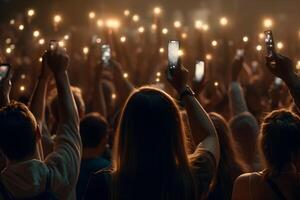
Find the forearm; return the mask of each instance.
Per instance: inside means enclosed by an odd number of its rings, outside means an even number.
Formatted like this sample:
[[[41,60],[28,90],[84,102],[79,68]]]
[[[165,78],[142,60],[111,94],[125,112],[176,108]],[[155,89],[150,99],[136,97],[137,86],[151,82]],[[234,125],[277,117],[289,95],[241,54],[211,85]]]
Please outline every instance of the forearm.
[[[30,104],[30,107],[29,107],[31,111],[35,117],[41,128],[44,117],[46,100],[46,95],[47,91],[48,81],[46,78],[41,77],[38,81],[38,82],[33,93]]]
[[[95,98],[93,100],[93,111],[99,112],[100,113],[105,117],[107,117],[107,111],[105,101],[103,90],[103,86],[101,82],[102,81],[96,81],[95,84]]]
[[[123,77],[123,72],[119,70],[117,71],[114,77],[115,86],[118,96],[119,97],[117,97],[120,104],[122,105],[124,104],[126,100],[134,89],[134,87],[129,81],[129,80]]]
[[[69,80],[67,72],[65,72],[61,73],[55,74],[55,78],[57,87],[58,97],[59,113],[60,119],[60,123],[66,123],[71,120],[78,125],[79,121],[78,113],[77,109],[72,92],[71,91]]]
[[[214,136],[215,134],[215,129],[208,115],[201,105],[200,104],[195,97],[190,96],[186,96],[183,100],[184,100],[186,110],[191,128],[191,130],[195,144],[197,145],[209,136]]]
[[[298,109],[300,108],[300,80],[296,73],[293,73],[289,78],[285,80],[285,82],[287,85],[293,98],[296,105],[297,105]]]
[[[1,93],[0,98],[0,108],[6,106],[10,103],[10,100],[9,95],[2,95]]]
[[[245,99],[243,91],[240,84],[237,82],[231,82],[229,88],[229,98],[230,108],[232,116],[235,116],[241,113],[248,111],[247,105]]]

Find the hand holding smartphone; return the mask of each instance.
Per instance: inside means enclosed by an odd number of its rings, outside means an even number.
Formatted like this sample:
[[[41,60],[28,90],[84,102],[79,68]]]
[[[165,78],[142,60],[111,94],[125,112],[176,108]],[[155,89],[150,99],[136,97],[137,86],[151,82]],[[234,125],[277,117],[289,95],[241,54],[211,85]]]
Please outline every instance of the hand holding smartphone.
[[[109,45],[105,44],[101,46],[102,56],[102,61],[104,64],[104,66],[108,66],[109,62],[111,58],[111,49]]]
[[[10,65],[8,64],[0,64],[0,82],[1,82],[6,78],[8,77],[10,70]]]
[[[195,81],[200,82],[204,79],[205,73],[205,65],[204,61],[197,61],[195,67]]]
[[[58,41],[54,40],[50,40],[49,46],[49,50],[52,51],[56,51],[57,50],[59,46]]]
[[[169,68],[168,70],[171,76],[174,72],[174,70],[177,66],[178,68],[179,60],[179,55],[180,45],[179,41],[175,40],[170,40],[168,44],[168,56]]]
[[[275,45],[275,44],[272,31],[270,30],[268,30],[264,32],[265,34],[265,43],[267,51],[267,55],[268,57],[272,57],[276,54]]]

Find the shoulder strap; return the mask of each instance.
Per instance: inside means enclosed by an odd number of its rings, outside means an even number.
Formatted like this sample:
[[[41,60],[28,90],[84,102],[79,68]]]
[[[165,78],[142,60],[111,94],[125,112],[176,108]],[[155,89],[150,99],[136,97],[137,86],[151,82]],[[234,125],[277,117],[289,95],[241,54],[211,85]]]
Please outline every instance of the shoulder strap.
[[[5,200],[14,200],[14,199],[11,194],[5,187],[0,178],[0,192],[3,196]]]
[[[271,180],[272,179],[267,178],[266,181],[269,186],[272,190],[277,196],[280,200],[286,200],[285,196],[283,194],[280,190],[278,186],[277,187],[276,183]]]

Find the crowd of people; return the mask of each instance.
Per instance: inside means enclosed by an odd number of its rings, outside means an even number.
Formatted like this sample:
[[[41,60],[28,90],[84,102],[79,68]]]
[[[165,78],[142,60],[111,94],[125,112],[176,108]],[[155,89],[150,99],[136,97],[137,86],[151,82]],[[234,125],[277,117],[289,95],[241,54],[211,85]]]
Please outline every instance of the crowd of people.
[[[0,200],[29,199],[94,200],[98,199],[111,200],[147,199],[174,200],[255,200],[295,200],[300,199],[300,103],[300,79],[297,73],[297,65],[289,58],[276,52],[263,58],[261,48],[248,48],[248,37],[236,43],[224,36],[209,47],[204,33],[205,25],[198,23],[202,28],[192,38],[194,46],[187,41],[188,34],[181,28],[182,24],[176,23],[174,36],[170,36],[157,15],[150,36],[144,28],[128,23],[123,32],[115,30],[118,23],[111,21],[102,27],[97,36],[88,33],[88,38],[93,37],[92,42],[82,48],[81,42],[86,35],[74,30],[66,36],[56,23],[55,33],[41,36],[41,31],[36,32],[30,20],[12,19],[9,23],[1,25],[6,30],[0,33],[1,50],[0,63],[9,63],[11,67],[7,75],[0,80]],[[170,38],[180,40],[182,51],[180,60],[170,75],[167,56],[167,42]],[[194,78],[196,59],[206,62],[204,76],[200,81]],[[102,44],[109,44],[112,56],[107,63],[103,62],[100,49]],[[54,49],[47,45],[51,38],[59,40],[58,46]],[[243,49],[245,54],[234,55],[235,49]],[[257,60],[249,65],[249,56]]]

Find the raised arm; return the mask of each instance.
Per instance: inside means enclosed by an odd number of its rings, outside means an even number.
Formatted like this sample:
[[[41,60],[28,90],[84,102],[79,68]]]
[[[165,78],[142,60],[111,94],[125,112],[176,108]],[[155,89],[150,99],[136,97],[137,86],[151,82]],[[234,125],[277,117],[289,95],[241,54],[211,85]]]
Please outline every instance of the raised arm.
[[[107,110],[104,96],[103,89],[103,85],[101,81],[101,78],[103,65],[104,64],[100,63],[96,66],[96,71],[94,84],[94,97],[92,101],[93,111],[101,113],[104,117],[107,117]]]
[[[67,72],[67,68],[69,63],[69,58],[64,50],[59,49],[58,51],[52,52],[47,53],[47,63],[49,67],[53,73],[56,83],[58,95],[59,117],[59,123],[58,128],[54,142],[54,151],[50,154],[48,156],[46,160],[46,164],[51,166],[50,168],[57,183],[64,183],[69,185],[73,185],[76,183],[79,171],[81,156],[82,147],[81,140],[79,133],[79,119],[77,110],[71,89]]]
[[[208,115],[190,90],[190,89],[187,83],[188,81],[188,71],[183,68],[177,67],[173,76],[172,77],[168,76],[170,82],[176,90],[179,95],[182,102],[185,106],[187,113],[192,133],[193,139],[196,145],[200,144],[199,145],[213,154],[216,160],[217,165],[220,157],[220,150],[218,138],[215,128]]]
[[[43,57],[42,66],[42,70],[40,75],[36,86],[32,95],[30,104],[29,108],[35,117],[39,125],[41,131],[42,128],[42,125],[44,121],[45,111],[46,101],[47,87],[51,76],[51,72],[47,65],[45,57],[46,57],[46,54],[44,54]]]
[[[10,99],[11,83],[11,74],[13,73],[10,73],[8,77],[4,79],[0,82],[0,108],[9,104],[10,103]]]
[[[244,95],[244,93],[239,82],[238,81],[238,77],[240,72],[243,67],[244,60],[242,56],[241,58],[235,59],[232,65],[230,75],[231,81],[229,85],[229,97],[230,109],[232,116],[235,116],[244,112],[247,112],[248,110]]]
[[[292,61],[288,58],[284,56],[278,54],[271,58],[267,57],[266,59],[267,63],[267,66],[272,73],[276,76],[282,79],[286,84],[287,85],[297,107],[300,108],[300,80],[298,76],[294,70],[294,67]]]

